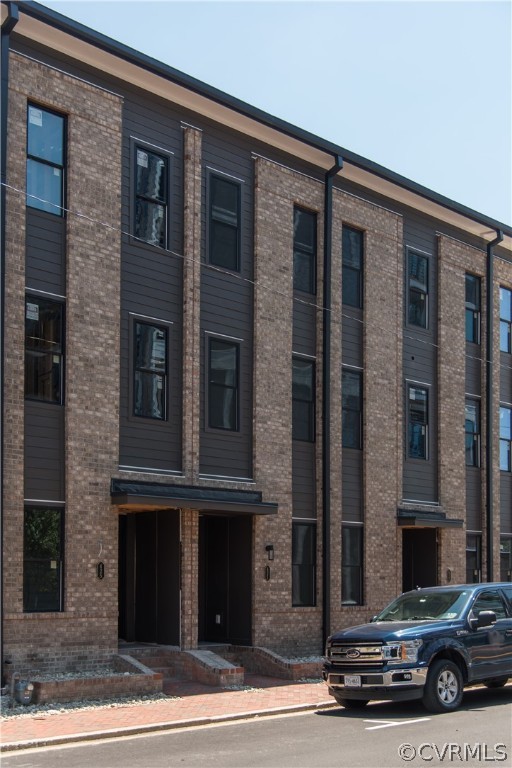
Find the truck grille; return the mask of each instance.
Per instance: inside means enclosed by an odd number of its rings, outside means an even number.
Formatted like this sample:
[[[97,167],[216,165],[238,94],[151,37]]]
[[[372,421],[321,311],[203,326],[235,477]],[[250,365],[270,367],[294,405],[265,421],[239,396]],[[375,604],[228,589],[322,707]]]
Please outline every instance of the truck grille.
[[[361,643],[355,644],[340,643],[340,644],[333,643],[330,648],[328,653],[329,659],[332,663],[341,664],[345,666],[357,666],[363,664],[383,664],[382,646],[374,643],[368,644]]]

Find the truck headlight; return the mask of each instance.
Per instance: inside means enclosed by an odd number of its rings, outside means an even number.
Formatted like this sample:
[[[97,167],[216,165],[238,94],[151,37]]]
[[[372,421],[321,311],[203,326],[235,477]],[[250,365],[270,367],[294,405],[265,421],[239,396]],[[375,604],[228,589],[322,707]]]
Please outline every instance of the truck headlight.
[[[416,662],[418,657],[419,650],[423,644],[422,639],[415,639],[413,640],[408,640],[383,646],[383,659],[392,663],[397,663],[401,661],[412,662]]]

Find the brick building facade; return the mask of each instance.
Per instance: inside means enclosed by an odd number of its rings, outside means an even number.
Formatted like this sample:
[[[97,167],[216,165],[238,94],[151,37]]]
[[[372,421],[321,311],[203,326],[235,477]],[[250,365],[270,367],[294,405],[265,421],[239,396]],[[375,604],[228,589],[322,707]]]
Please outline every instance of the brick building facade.
[[[2,175],[5,285],[3,299],[3,589],[2,658],[24,672],[93,668],[116,654],[119,639],[192,649],[209,642],[260,646],[291,655],[320,653],[330,630],[366,620],[400,590],[433,583],[512,579],[512,351],[512,229],[444,198],[342,149],[287,125],[38,5],[2,4],[2,29],[7,48],[5,181]],[[492,280],[492,340],[488,335],[489,273]]]

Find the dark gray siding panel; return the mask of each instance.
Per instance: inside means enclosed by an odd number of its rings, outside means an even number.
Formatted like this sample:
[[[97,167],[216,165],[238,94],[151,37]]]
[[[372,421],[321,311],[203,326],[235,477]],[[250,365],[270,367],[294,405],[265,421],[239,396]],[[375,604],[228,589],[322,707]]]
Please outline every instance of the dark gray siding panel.
[[[66,290],[65,252],[65,219],[31,208],[27,208],[26,223],[26,274],[25,278],[27,287],[60,295],[64,295]]]
[[[482,470],[478,468],[466,467],[466,529],[472,531],[482,531]]]
[[[467,394],[481,396],[482,392],[482,355],[483,351],[481,346],[473,343],[466,343],[466,362],[465,366],[466,374],[466,381],[465,385]]]
[[[201,360],[201,407],[200,472],[205,475],[247,478],[252,478],[253,352],[253,287],[248,281],[253,279],[253,161],[248,147],[236,136],[228,143],[225,135],[217,128],[210,128],[203,136],[202,206],[204,211],[202,233],[201,312],[201,337],[203,346]],[[206,262],[208,214],[208,180],[211,172],[227,175],[240,182],[241,206],[241,228],[240,273],[223,271],[210,267]],[[224,336],[239,341],[240,358],[239,405],[239,432],[208,429],[207,424],[207,375],[206,364],[209,335]]]
[[[316,518],[316,497],[315,493],[316,483],[315,450],[315,443],[293,441],[292,455],[293,477],[293,518]]]
[[[316,356],[316,322],[317,312],[316,308],[300,302],[306,300],[304,294],[296,294],[300,299],[300,301],[295,301],[293,309],[293,352],[300,354],[312,356]],[[315,302],[315,297],[308,297],[311,302]]]
[[[65,480],[64,471],[65,466],[64,457],[64,407],[25,400],[24,494],[26,499],[33,499],[55,501],[64,501],[65,497],[64,484]]]
[[[364,327],[362,311],[344,307],[343,309],[342,328],[342,364],[361,368],[363,365],[363,335]]]
[[[512,473],[500,472],[500,503],[501,533],[512,534]]]
[[[358,450],[348,449],[343,449],[342,464],[342,518],[343,522],[359,522],[363,521],[363,452]]]

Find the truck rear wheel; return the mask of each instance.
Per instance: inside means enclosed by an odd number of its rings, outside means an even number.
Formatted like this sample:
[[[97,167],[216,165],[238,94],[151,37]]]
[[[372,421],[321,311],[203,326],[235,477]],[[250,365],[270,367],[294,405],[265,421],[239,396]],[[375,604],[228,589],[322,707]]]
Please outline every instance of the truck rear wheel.
[[[347,709],[362,709],[368,704],[368,700],[350,699],[346,699],[339,695],[335,695],[334,697],[337,703]]]
[[[428,673],[423,698],[423,703],[428,711],[441,713],[455,710],[461,702],[463,694],[463,684],[462,675],[457,665],[446,659],[439,659],[433,663]]]

